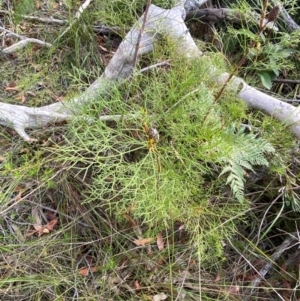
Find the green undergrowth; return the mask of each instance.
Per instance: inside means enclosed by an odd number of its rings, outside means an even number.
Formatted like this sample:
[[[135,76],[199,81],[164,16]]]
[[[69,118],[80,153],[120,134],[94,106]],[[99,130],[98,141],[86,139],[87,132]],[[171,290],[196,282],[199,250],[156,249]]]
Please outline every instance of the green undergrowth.
[[[220,54],[210,54],[196,60],[187,60],[173,53],[171,42],[164,40],[136,69],[169,59],[170,65],[152,69],[145,73],[136,72],[131,80],[111,88],[109,98],[100,98],[81,107],[81,114],[66,124],[60,124],[29,132],[41,142],[28,146],[13,131],[1,128],[0,181],[0,293],[7,300],[152,300],[158,293],[165,293],[170,300],[223,300],[227,299],[244,300],[245,295],[229,294],[232,287],[243,286],[239,270],[249,270],[247,258],[269,259],[278,227],[291,230],[281,226],[287,223],[283,213],[296,220],[295,213],[289,215],[282,208],[290,211],[300,209],[296,191],[298,175],[297,163],[292,162],[295,139],[286,127],[271,117],[247,108],[245,104],[227,90],[217,103],[213,99],[221,86],[210,78],[212,65],[217,71],[215,77],[228,68]],[[83,18],[86,29],[77,24],[65,35],[59,38],[55,49],[34,51],[29,47],[8,62],[6,58],[1,68],[8,84],[16,80],[19,92],[6,91],[4,84],[1,91],[8,102],[20,103],[10,99],[21,91],[35,91],[28,94],[25,105],[43,105],[57,101],[56,96],[70,97],[80,92],[102,73],[103,66],[89,27],[103,13],[104,21],[111,25],[130,25],[142,9],[142,1],[94,1],[94,13]],[[69,10],[66,16],[72,13],[79,1],[65,1]],[[37,229],[52,222],[56,224],[46,232]],[[99,118],[106,115],[121,115],[104,122]],[[47,36],[54,41],[60,34],[49,31]],[[282,202],[275,203],[279,191],[282,195]],[[164,1],[157,1],[157,5],[170,5]],[[160,139],[150,135],[157,130]],[[13,69],[6,68],[13,62]]]
[[[95,120],[88,124],[82,123],[81,119],[75,120],[69,126],[65,145],[59,149],[58,158],[73,169],[78,165],[88,166],[93,179],[91,186],[86,193],[85,203],[96,202],[119,220],[123,220],[126,213],[148,226],[148,230],[155,229],[152,235],[156,235],[161,229],[178,221],[182,222],[192,234],[192,238],[196,243],[202,259],[211,260],[222,253],[221,242],[224,237],[234,232],[233,220],[241,218],[248,203],[244,196],[245,169],[251,171],[257,165],[268,165],[267,155],[271,158],[275,150],[268,141],[251,133],[246,133],[240,119],[235,117],[233,110],[236,99],[228,94],[233,99],[229,119],[221,105],[214,103],[212,83],[205,79],[210,62],[203,59],[190,63],[184,61],[174,62],[172,70],[152,74],[150,81],[148,76],[128,85],[126,91],[133,86],[134,91],[139,87],[140,91],[124,102],[119,91],[113,92],[109,101],[100,99],[90,107],[86,108],[89,117],[95,115]],[[111,114],[124,114],[123,120],[114,122],[114,126],[97,120],[99,112],[107,111]],[[145,125],[149,128],[156,128],[160,135],[159,143],[149,147],[149,138],[145,130]],[[215,254],[204,252],[214,244]],[[198,78],[203,80],[199,87]],[[225,202],[223,195],[228,194]],[[78,173],[82,171],[80,167]]]
[[[284,172],[288,156],[284,157],[293,140],[292,135],[272,132],[279,124],[270,118],[264,119],[257,115],[251,115],[244,104],[227,91],[219,102],[214,102],[214,94],[218,87],[209,77],[209,68],[214,64],[222,70],[222,63],[218,54],[192,61],[173,57],[171,67],[158,69],[145,74],[137,74],[132,80],[112,88],[108,99],[100,98],[82,107],[82,114],[60,128],[56,128],[44,145],[26,146],[21,143],[12,145],[1,165],[2,192],[1,197],[2,223],[12,231],[3,231],[1,252],[3,256],[11,256],[11,267],[2,269],[4,277],[0,282],[1,287],[16,294],[16,287],[26,300],[62,300],[67,297],[76,300],[108,300],[137,300],[137,294],[143,299],[164,291],[171,299],[184,294],[188,300],[198,300],[200,290],[179,289],[183,279],[182,270],[188,270],[193,281],[206,269],[217,271],[227,260],[223,250],[227,240],[235,237],[239,229],[248,227],[249,221],[246,214],[250,209],[247,181],[249,177],[262,167],[272,166],[275,172]],[[39,214],[44,222],[57,218],[59,222],[48,235],[31,234]],[[122,115],[107,122],[100,121],[100,115]],[[137,280],[143,287],[141,293],[129,289]],[[165,244],[159,252],[155,241],[161,234]],[[159,132],[159,140],[151,139],[149,132],[154,129]],[[133,242],[137,239],[149,239],[145,246]],[[162,59],[164,54],[158,48],[151,60],[157,55]],[[255,123],[255,131],[249,130],[245,123]],[[219,294],[201,292],[209,298]],[[123,277],[127,277],[126,286],[121,285]],[[80,275],[85,268],[89,276]],[[89,273],[89,268],[94,270],[94,274]]]
[[[121,26],[129,26],[136,22],[136,21],[141,15],[145,9],[147,1],[139,0],[130,1],[122,0],[114,0],[110,1],[96,1],[96,5],[98,6],[99,10],[93,13],[98,16],[98,18],[108,25]],[[172,0],[155,0],[150,3],[158,6],[162,8],[169,8],[173,7],[176,1]]]
[[[263,2],[267,5],[267,14],[275,4],[270,1],[255,1],[223,1],[229,6],[248,18],[246,22],[239,24],[226,24],[226,30],[220,30],[220,34],[222,42],[222,50],[230,60],[237,64],[243,55],[246,54],[246,60],[239,68],[237,72],[251,84],[258,87],[261,87],[266,90],[270,90],[286,98],[296,98],[299,90],[299,84],[283,83],[279,82],[281,78],[286,78],[288,74],[292,79],[296,78],[299,71],[299,30],[289,30],[284,19],[279,16],[274,24],[269,28],[265,28],[261,34],[258,34],[259,30],[258,26],[259,14],[263,9]],[[297,6],[295,0],[283,2],[285,10],[288,8],[290,13],[296,13],[291,7]],[[252,10],[254,15],[247,13]],[[278,84],[273,81],[279,80]]]
[[[106,43],[93,30],[93,25],[99,21],[99,16],[90,13],[94,5],[97,12],[98,3],[91,5],[81,17],[80,22],[73,22],[73,18],[81,3],[80,1],[65,1],[61,3],[50,1],[43,5],[38,2],[29,0],[14,4],[14,10],[7,10],[6,17],[6,29],[25,37],[35,38],[53,45],[48,48],[29,43],[27,46],[12,54],[0,56],[0,71],[3,79],[0,86],[1,98],[10,103],[32,106],[41,106],[62,100],[82,91],[101,75],[110,57],[106,58],[99,47],[100,42]],[[72,22],[72,26],[51,24],[47,26],[42,23],[25,20],[22,15],[41,18],[47,18],[50,14],[52,18]],[[18,41],[18,38],[8,38],[2,47],[7,48]],[[114,48],[106,46],[110,50],[114,51],[118,44]]]

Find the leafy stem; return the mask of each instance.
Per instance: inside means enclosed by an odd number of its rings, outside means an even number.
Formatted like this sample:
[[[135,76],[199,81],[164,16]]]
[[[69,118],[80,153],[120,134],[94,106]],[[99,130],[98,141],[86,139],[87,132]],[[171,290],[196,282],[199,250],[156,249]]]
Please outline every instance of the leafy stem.
[[[262,13],[261,16],[259,28],[257,33],[256,34],[257,38],[258,36],[258,39],[265,29],[268,23],[276,20],[278,16],[280,11],[280,7],[278,6],[274,6],[268,15],[266,23],[264,20],[265,20],[266,11],[268,4],[268,0],[265,0],[263,3]],[[222,86],[215,98],[214,103],[218,101],[222,95],[229,82],[235,74],[246,61],[248,56],[251,49],[255,47],[256,43],[255,39],[252,39],[249,46],[248,47],[240,60],[236,66]]]

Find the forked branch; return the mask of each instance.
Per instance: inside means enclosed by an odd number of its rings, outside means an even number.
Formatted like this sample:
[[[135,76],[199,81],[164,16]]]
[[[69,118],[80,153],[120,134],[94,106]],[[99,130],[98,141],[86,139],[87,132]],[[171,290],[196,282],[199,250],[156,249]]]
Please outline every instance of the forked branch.
[[[48,124],[57,121],[62,121],[79,114],[81,105],[86,102],[92,102],[100,96],[104,97],[109,94],[112,86],[129,77],[133,71],[135,56],[135,45],[139,44],[138,53],[138,57],[152,51],[153,49],[155,40],[166,36],[176,43],[176,48],[179,55],[189,58],[199,57],[203,54],[198,48],[185,25],[184,20],[186,14],[187,2],[182,0],[172,9],[163,9],[153,5],[149,6],[148,16],[145,25],[145,30],[141,36],[140,31],[144,16],[139,19],[126,36],[103,73],[85,92],[78,97],[64,103],[57,103],[39,108],[31,108],[22,106],[0,103],[0,124],[10,127],[16,130],[23,139],[29,142],[34,141],[24,130],[28,128],[41,128]],[[267,95],[246,84],[243,80],[233,77],[230,81],[228,86],[235,90],[240,85],[242,89],[237,95],[251,107],[262,110],[290,126],[295,135],[300,139],[300,114],[298,109],[291,105],[280,101],[273,97]],[[229,74],[225,73],[217,79],[221,87],[228,79]],[[215,82],[216,74],[213,68],[208,71],[213,82]],[[192,2],[203,3],[206,1],[195,1]],[[140,35],[142,39],[137,43]]]

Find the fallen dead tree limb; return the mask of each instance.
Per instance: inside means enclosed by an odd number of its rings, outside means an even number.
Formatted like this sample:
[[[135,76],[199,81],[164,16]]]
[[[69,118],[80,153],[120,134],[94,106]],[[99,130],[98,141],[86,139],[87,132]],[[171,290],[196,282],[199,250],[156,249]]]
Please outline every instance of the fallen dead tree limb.
[[[248,23],[259,24],[260,20],[260,15],[256,13],[250,14],[246,16],[237,10],[225,8],[214,9],[210,8],[211,9],[199,9],[193,10],[188,13],[187,12],[186,21],[190,21],[195,20],[210,22],[225,22],[241,24],[242,23]],[[279,29],[274,25],[274,22],[269,22],[266,27],[276,31]],[[266,23],[269,21],[265,18],[264,21]]]
[[[231,89],[234,90],[240,90],[237,95],[241,99],[245,101],[250,108],[258,109],[272,116],[281,121],[284,125],[288,125],[297,138],[300,138],[300,111],[299,107],[295,107],[266,94],[248,85],[246,82],[239,78],[234,76],[231,82]],[[218,79],[220,83],[224,83],[229,76],[229,74],[224,73]]]
[[[67,20],[63,20],[57,19],[50,17],[46,18],[44,17],[40,17],[32,16],[22,15],[22,18],[26,20],[33,21],[35,21],[43,23],[59,25],[67,25],[69,22]]]
[[[190,34],[184,22],[186,11],[186,5],[185,1],[180,1],[178,5],[171,9],[163,9],[154,5],[150,5],[144,33],[143,31],[139,41],[140,30],[144,19],[144,14],[126,36],[106,68],[103,74],[82,94],[78,97],[64,103],[57,103],[39,108],[31,108],[22,106],[0,103],[0,124],[10,127],[16,130],[23,139],[29,142],[33,141],[24,130],[28,128],[40,128],[50,123],[66,120],[75,115],[80,114],[80,106],[87,101],[91,102],[101,96],[108,95],[111,87],[132,75],[135,57],[136,44],[139,44],[138,53],[138,57],[150,52],[153,50],[155,40],[165,37],[172,39],[176,44],[176,48],[179,55],[191,58],[199,57],[203,54],[198,48]],[[243,80],[235,77],[231,81],[233,84],[228,87],[234,89],[241,86],[241,91],[237,95],[251,107],[259,109],[275,117],[279,120],[290,126],[297,137],[300,138],[300,126],[296,125],[300,122],[300,114],[298,109],[291,105],[280,101],[273,97],[267,95],[246,84]],[[217,79],[220,85],[224,83],[229,75],[225,73]],[[216,75],[212,67],[209,74],[214,82]]]
[[[300,239],[296,236],[299,234],[295,232],[290,234],[289,235],[282,243],[274,253],[270,257],[265,265],[258,271],[257,270],[258,276],[250,283],[249,287],[245,293],[245,296],[250,296],[245,298],[247,300],[253,296],[253,293],[256,289],[262,280],[265,280],[265,277],[270,270],[275,263],[276,265],[276,260],[287,250],[292,247],[296,245],[299,245],[299,242],[292,244],[296,241]]]
[[[2,50],[3,53],[6,54],[11,54],[23,48],[29,44],[36,44],[47,47],[49,47],[53,46],[49,43],[33,38],[28,38],[24,36],[20,35],[17,34],[6,29],[2,27],[0,27],[0,31],[4,32],[6,34],[20,39],[20,41],[10,46],[3,49]]]

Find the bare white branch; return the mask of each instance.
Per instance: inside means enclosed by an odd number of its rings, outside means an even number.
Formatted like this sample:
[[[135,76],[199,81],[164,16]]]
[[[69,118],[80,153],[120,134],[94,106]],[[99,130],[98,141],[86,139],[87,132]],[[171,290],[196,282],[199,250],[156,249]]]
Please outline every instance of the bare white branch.
[[[28,128],[40,128],[50,123],[62,121],[72,117],[80,111],[80,105],[87,101],[92,101],[98,97],[109,93],[112,84],[127,78],[132,74],[135,46],[137,42],[143,18],[143,15],[126,36],[100,78],[99,78],[81,95],[77,98],[75,98],[66,103],[56,103],[39,108],[30,108],[22,106],[0,103],[0,124],[10,127],[16,130],[23,139],[29,142],[34,141],[24,130]],[[180,9],[176,8],[169,10],[165,10],[155,6],[156,5],[150,5],[146,26],[147,30],[142,35],[138,52],[138,56],[148,53],[153,50],[154,40],[164,35],[170,35],[178,44],[178,51],[181,55],[191,57],[196,57],[202,54],[195,44],[186,27],[181,16],[182,12]]]
[[[22,15],[22,18],[26,20],[33,21],[38,21],[38,22],[51,24],[64,25],[68,24],[68,22],[67,20],[63,20],[57,19],[51,17],[47,18],[41,17],[32,16]]]
[[[44,42],[40,40],[33,38],[26,38],[4,49],[2,49],[2,52],[5,54],[11,54],[25,47],[29,44],[36,44],[47,47],[51,47],[52,46],[50,43]]]
[[[142,16],[137,23],[129,32],[126,36],[100,78],[99,78],[80,96],[65,103],[56,103],[39,108],[30,108],[26,107],[0,103],[0,124],[11,127],[16,130],[23,139],[29,142],[33,140],[24,130],[28,128],[39,128],[45,126],[50,122],[61,121],[65,120],[79,114],[81,105],[86,102],[91,102],[101,96],[109,95],[112,86],[127,78],[132,74],[135,49],[144,17]],[[144,54],[151,52],[154,46],[154,41],[164,36],[168,36],[176,43],[178,54],[189,58],[199,57],[203,54],[198,48],[188,31],[183,19],[183,12],[182,7],[178,6],[172,9],[166,10],[151,4],[149,8],[147,21],[145,25],[146,30],[142,34],[138,51],[138,57]],[[283,102],[261,92],[248,85],[241,79],[234,77],[228,87],[235,91],[240,98],[247,103],[250,107],[259,109],[273,116],[285,124],[289,125],[297,137],[300,138],[300,114],[298,109],[291,105]],[[217,79],[220,84],[224,83],[230,74],[225,73]],[[216,74],[213,67],[208,71],[214,83],[216,80]],[[237,87],[241,87],[241,91],[237,91]],[[103,116],[103,120],[110,117]]]
[[[66,28],[62,34],[61,33],[58,39],[65,35],[79,19],[82,14],[87,7],[88,7],[92,0],[86,0],[79,8],[75,15],[75,18],[71,21],[70,25]]]
[[[204,4],[209,0],[189,0],[185,1],[179,1],[181,2],[185,2],[184,5],[184,7],[187,12],[191,10],[200,8],[203,4]]]
[[[234,91],[238,92],[237,96],[246,102],[249,107],[261,110],[269,115],[273,116],[284,124],[290,126],[293,133],[300,139],[300,108],[279,100],[256,89],[247,84],[246,82],[239,78],[234,76],[231,81],[231,85],[228,87]],[[224,73],[218,79],[221,85],[226,81],[229,76],[229,73]],[[236,90],[241,89],[239,92]]]
[[[4,32],[7,35],[15,37],[22,40],[10,46],[3,49],[2,50],[3,53],[6,54],[11,54],[25,47],[29,44],[38,44],[42,46],[49,47],[53,46],[49,43],[33,38],[28,38],[22,35],[17,34],[6,29],[2,27],[0,27],[0,31]]]

